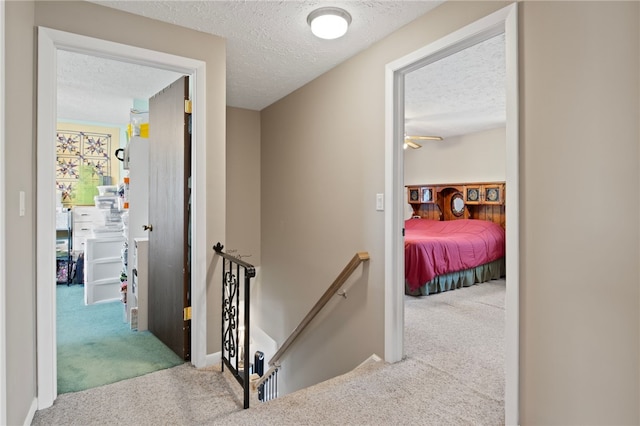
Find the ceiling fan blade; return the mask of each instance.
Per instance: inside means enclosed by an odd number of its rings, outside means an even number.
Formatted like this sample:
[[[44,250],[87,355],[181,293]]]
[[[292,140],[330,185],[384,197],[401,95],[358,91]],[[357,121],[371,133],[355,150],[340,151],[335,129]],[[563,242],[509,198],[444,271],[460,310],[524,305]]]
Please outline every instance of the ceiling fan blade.
[[[413,136],[407,135],[406,137],[405,135],[405,140],[435,140],[439,141],[443,140],[443,138],[439,136]]]

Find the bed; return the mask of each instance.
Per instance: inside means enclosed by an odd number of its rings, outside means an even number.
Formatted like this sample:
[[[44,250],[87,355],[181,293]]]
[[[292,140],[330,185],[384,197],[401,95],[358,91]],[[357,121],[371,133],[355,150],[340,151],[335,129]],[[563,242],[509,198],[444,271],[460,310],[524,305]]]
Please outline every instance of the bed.
[[[491,221],[474,219],[442,220],[435,220],[420,218],[413,218],[405,221],[405,294],[416,296],[427,295],[469,286],[505,276],[505,232],[503,227]]]

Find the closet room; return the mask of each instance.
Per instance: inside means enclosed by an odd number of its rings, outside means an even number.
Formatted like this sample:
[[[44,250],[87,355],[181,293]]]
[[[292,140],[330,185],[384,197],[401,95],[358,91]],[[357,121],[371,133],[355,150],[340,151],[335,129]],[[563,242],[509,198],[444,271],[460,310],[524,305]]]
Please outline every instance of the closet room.
[[[86,307],[109,303],[119,307],[124,321],[134,330],[147,331],[147,305],[146,290],[149,231],[142,227],[149,224],[149,182],[150,100],[183,74],[93,56],[60,50],[58,54],[56,132],[55,138],[56,256],[55,281],[58,293],[69,287],[74,297],[74,306],[79,304]],[[70,297],[58,294],[58,306],[62,299]]]
[[[87,305],[118,301],[122,302],[123,320],[130,323],[132,329],[146,329],[146,308],[145,304],[147,231],[143,227],[148,217],[148,111],[131,108],[128,123],[120,127],[109,128],[97,125],[58,122],[56,139],[56,285],[83,285],[83,303]]]
[[[60,49],[57,53],[56,118],[55,134],[51,136],[55,182],[50,186],[56,202],[51,215],[55,215],[55,267],[51,274],[56,296],[44,300],[55,312],[55,325],[51,331],[55,337],[57,394],[81,391],[182,364],[186,360],[163,341],[153,318],[165,318],[153,313],[165,311],[165,306],[154,300],[154,295],[164,294],[153,285],[163,280],[149,275],[160,269],[154,264],[165,263],[154,251],[154,247],[176,246],[153,240],[167,235],[166,226],[149,212],[160,211],[167,217],[168,208],[151,208],[158,199],[176,207],[184,205],[168,195],[163,181],[158,192],[153,192],[160,181],[170,173],[154,173],[154,164],[165,164],[156,157],[164,133],[162,124],[169,122],[185,125],[186,108],[184,95],[175,98],[181,114],[162,117],[165,89],[177,81],[186,82],[182,73]]]

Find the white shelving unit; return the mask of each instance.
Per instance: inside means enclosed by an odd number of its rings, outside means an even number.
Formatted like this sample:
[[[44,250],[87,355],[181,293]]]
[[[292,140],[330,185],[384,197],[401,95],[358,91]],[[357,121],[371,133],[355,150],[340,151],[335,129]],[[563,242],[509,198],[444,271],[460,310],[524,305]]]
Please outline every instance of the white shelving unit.
[[[143,225],[148,225],[149,173],[149,139],[136,136],[133,136],[129,142],[129,190],[128,194],[129,210],[127,233],[128,243],[128,267],[127,274],[130,284],[134,276],[133,269],[135,264],[136,240],[147,241],[148,248],[148,231],[143,230]],[[147,329],[146,316],[146,293],[140,297],[133,294],[133,285],[129,285],[127,289],[127,300],[128,318],[130,319],[132,328],[136,328],[135,321],[130,311],[134,308],[138,308],[137,315],[137,329],[141,331]],[[137,280],[141,278],[141,270],[139,270]],[[146,274],[147,267],[143,266]],[[139,305],[144,301],[144,306]]]
[[[101,216],[99,210],[94,206],[76,206],[72,208],[73,220],[72,244],[74,256],[85,250],[85,242],[86,238],[92,237],[95,224],[101,220]]]
[[[86,238],[85,253],[85,283],[84,292],[86,305],[107,301],[120,300],[120,275],[122,268],[121,251],[124,240],[124,236],[116,236],[112,237],[94,237]]]
[[[133,251],[131,297],[130,304],[133,310],[131,311],[137,313],[131,315],[131,327],[135,328],[139,331],[143,331],[148,329],[148,270],[148,238],[135,238],[134,241]]]

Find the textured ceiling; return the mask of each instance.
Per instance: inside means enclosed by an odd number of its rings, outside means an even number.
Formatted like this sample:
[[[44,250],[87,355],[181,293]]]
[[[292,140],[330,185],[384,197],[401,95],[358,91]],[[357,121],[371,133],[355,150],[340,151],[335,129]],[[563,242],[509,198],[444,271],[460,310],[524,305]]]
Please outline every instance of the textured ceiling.
[[[505,75],[506,77],[504,33],[442,59],[410,73],[405,78],[405,133],[409,135],[430,135],[448,137],[472,133],[506,125]]]
[[[256,110],[261,110],[442,3],[443,1],[263,1],[92,1],[95,3],[220,36],[227,40],[227,105]],[[504,121],[504,47],[489,41],[432,64],[407,76],[407,133],[449,136],[495,127],[500,120]],[[60,118],[111,123],[126,123],[133,99],[147,99],[176,79],[178,74],[69,52],[60,52],[58,63],[58,109]],[[316,8],[329,5],[341,7],[349,11],[353,19],[347,35],[337,40],[320,40],[312,35],[306,21],[307,14]]]
[[[58,51],[57,102],[58,118],[121,125],[128,123],[130,110],[135,99],[146,100],[180,77],[178,73],[65,51]]]
[[[227,39],[227,105],[232,106],[260,110],[305,84],[435,7],[444,1],[386,1],[143,1],[93,1],[99,4],[170,23],[221,36]],[[335,40],[321,40],[312,35],[306,20],[309,13],[321,6],[342,7],[352,15],[352,22],[346,36]]]

